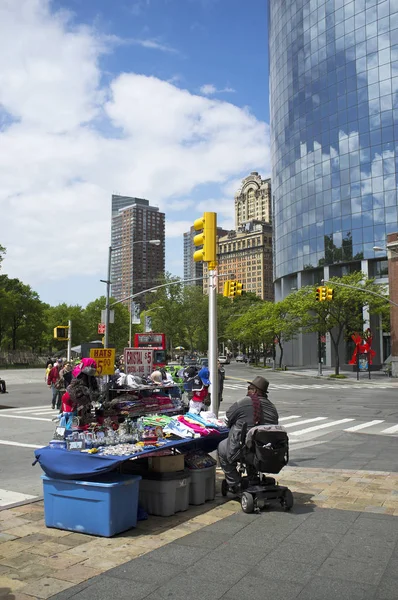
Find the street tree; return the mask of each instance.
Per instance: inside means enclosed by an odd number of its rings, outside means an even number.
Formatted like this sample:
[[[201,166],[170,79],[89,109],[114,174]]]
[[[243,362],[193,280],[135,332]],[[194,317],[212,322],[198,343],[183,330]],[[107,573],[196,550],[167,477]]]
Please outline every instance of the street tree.
[[[356,272],[340,277],[332,277],[326,285],[334,290],[334,299],[330,301],[316,302],[316,288],[312,286],[302,288],[288,297],[294,314],[303,332],[314,332],[324,335],[329,333],[332,342],[335,362],[335,374],[338,375],[340,371],[340,357],[339,352],[340,342],[344,339],[349,340],[352,334],[356,332],[362,332],[366,322],[364,316],[364,307],[368,309],[371,314],[384,314],[386,309],[385,287],[375,283],[373,279],[369,279],[361,272]]]

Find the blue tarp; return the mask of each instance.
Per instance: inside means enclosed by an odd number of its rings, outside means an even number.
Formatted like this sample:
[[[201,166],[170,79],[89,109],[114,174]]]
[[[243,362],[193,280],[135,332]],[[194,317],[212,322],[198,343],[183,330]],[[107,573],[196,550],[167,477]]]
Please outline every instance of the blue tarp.
[[[35,456],[46,475],[53,478],[68,479],[84,479],[96,476],[114,470],[122,463],[132,458],[143,457],[154,452],[153,448],[135,454],[124,456],[102,456],[99,454],[89,454],[76,451],[68,451],[64,449],[49,448],[48,446],[34,451]],[[192,450],[199,449],[209,452],[213,451],[217,448],[220,441],[226,438],[228,434],[228,430],[223,432],[195,439],[172,440],[161,447],[160,451],[169,448],[177,448],[186,452]]]

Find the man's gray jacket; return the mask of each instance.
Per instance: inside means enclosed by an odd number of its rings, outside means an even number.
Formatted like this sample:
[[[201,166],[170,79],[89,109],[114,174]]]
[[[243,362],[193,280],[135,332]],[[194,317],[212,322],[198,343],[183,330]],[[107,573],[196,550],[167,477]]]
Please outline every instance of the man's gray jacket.
[[[259,423],[254,423],[254,411],[251,397],[247,396],[235,402],[227,411],[226,416],[227,425],[230,429],[227,444],[227,459],[231,460],[234,454],[238,451],[240,442],[241,432],[244,423],[247,423],[248,430],[256,425],[267,424],[278,424],[278,413],[273,403],[266,397],[259,397],[261,408],[261,417]]]

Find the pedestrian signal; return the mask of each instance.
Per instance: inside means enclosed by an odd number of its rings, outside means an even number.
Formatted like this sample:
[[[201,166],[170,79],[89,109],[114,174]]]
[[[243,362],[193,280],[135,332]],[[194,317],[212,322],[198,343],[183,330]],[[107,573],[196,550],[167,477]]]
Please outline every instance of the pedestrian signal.
[[[61,340],[68,340],[69,338],[69,327],[67,326],[56,326],[54,329],[54,339]]]

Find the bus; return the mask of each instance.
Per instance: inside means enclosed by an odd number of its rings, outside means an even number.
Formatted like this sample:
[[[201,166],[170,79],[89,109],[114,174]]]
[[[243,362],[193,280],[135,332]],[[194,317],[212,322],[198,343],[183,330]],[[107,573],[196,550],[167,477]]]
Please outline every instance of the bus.
[[[166,337],[164,333],[144,332],[146,333],[135,333],[134,338],[134,348],[138,348],[143,349],[147,348],[154,350],[153,362],[153,366],[155,369],[163,367],[167,364],[166,353]]]

